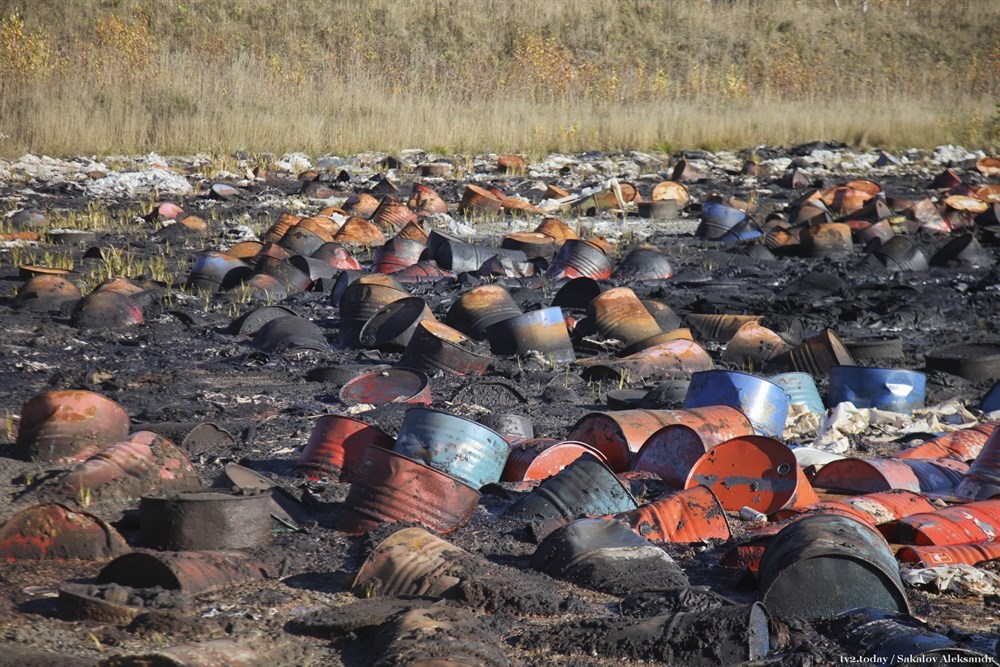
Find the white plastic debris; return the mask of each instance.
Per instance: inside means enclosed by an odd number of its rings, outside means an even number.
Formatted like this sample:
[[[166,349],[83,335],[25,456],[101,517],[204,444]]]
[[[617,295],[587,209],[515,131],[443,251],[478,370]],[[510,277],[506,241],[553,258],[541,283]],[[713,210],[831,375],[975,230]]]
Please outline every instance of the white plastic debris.
[[[943,165],[960,163],[970,161],[974,161],[986,155],[982,150],[973,151],[969,151],[963,147],[951,145],[940,145],[935,148],[929,159],[934,163]]]
[[[800,437],[814,435],[820,427],[824,419],[824,415],[812,411],[804,404],[791,404],[787,413],[784,433],[786,437]]]
[[[127,198],[150,195],[155,191],[158,196],[186,196],[192,193],[192,186],[184,176],[161,169],[156,168],[141,172],[134,172],[112,173],[100,179],[89,182],[85,186],[86,193],[91,197],[108,199],[113,198]]]
[[[798,464],[801,468],[807,468],[812,466],[821,467],[831,462],[845,458],[844,456],[811,447],[793,447],[792,450]]]
[[[300,152],[295,153],[289,153],[282,155],[280,159],[275,162],[275,167],[283,171],[288,172],[293,174],[297,174],[312,168],[312,162],[308,155]]]
[[[990,572],[965,564],[952,564],[920,569],[901,569],[901,577],[904,583],[912,587],[919,587],[935,592],[948,592],[961,596],[980,596],[996,594],[1000,589],[1000,577]]]

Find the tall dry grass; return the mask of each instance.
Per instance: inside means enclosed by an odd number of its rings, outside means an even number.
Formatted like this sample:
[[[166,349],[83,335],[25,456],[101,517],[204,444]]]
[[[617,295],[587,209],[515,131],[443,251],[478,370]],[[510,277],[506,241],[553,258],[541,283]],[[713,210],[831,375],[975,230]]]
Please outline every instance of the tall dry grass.
[[[313,153],[420,147],[437,151],[639,149],[717,148],[826,139],[881,146],[924,146],[947,142],[986,147],[1000,143],[1000,2],[973,0],[949,6],[927,0],[871,0],[865,13],[859,0],[842,0],[839,12],[831,0],[693,0],[669,3],[658,0],[343,0],[322,3],[299,0],[186,0],[175,2],[102,0],[0,1],[0,154],[138,153],[153,150],[166,153],[301,150]]]

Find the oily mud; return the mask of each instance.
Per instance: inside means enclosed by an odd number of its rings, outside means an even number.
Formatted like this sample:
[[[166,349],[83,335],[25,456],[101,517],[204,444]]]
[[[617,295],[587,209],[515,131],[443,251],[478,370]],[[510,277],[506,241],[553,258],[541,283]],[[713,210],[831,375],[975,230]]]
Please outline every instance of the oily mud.
[[[261,474],[284,499],[288,518],[272,520],[270,543],[243,551],[265,566],[263,578],[237,577],[193,592],[97,581],[110,560],[5,560],[0,565],[0,664],[235,664],[246,651],[248,664],[313,665],[407,664],[436,659],[488,665],[776,664],[823,665],[858,658],[860,649],[810,620],[779,619],[754,606],[758,586],[753,571],[720,565],[728,549],[747,540],[759,525],[728,510],[731,539],[657,544],[680,568],[645,577],[626,560],[584,566],[570,581],[536,571],[531,558],[552,529],[506,513],[537,488],[537,483],[505,480],[485,485],[468,522],[440,537],[463,551],[441,571],[459,580],[446,599],[359,598],[352,585],[367,557],[410,520],[353,537],[335,529],[351,487],[335,475],[309,479],[295,467],[319,417],[349,415],[396,437],[412,404],[341,402],[340,388],[358,376],[435,350],[367,349],[343,344],[339,299],[349,278],[369,274],[378,250],[400,227],[386,223],[372,241],[342,240],[359,267],[322,271],[297,291],[286,263],[267,233],[288,212],[322,234],[326,220],[372,219],[352,208],[364,194],[406,201],[418,183],[438,192],[445,210],[419,211],[422,228],[495,250],[513,232],[530,232],[551,216],[585,239],[603,239],[608,265],[617,269],[633,249],[654,250],[670,264],[672,276],[652,276],[633,268],[597,278],[598,290],[629,287],[664,333],[687,327],[713,367],[769,376],[784,370],[774,353],[833,330],[862,366],[918,370],[926,374],[926,406],[934,411],[820,432],[821,422],[793,416],[782,440],[860,457],[891,456],[948,428],[990,421],[979,409],[999,374],[954,371],[964,349],[974,352],[970,367],[988,369],[1000,340],[1000,279],[995,205],[982,214],[943,206],[952,191],[935,182],[951,168],[969,192],[998,182],[976,167],[981,156],[953,147],[888,155],[819,144],[731,153],[551,155],[511,172],[498,167],[497,155],[446,157],[416,151],[343,157],[268,156],[270,167],[252,172],[263,156],[238,156],[239,172],[219,171],[207,156],[59,160],[30,156],[0,164],[0,202],[6,211],[0,244],[0,411],[0,522],[36,504],[55,501],[109,522],[132,550],[158,556],[143,540],[141,496],[239,486],[224,471],[233,462]],[[565,439],[585,414],[624,408],[680,408],[692,368],[685,359],[617,356],[638,341],[604,335],[587,309],[593,286],[545,276],[549,259],[499,258],[489,270],[431,274],[442,267],[425,264],[398,280],[406,294],[422,298],[440,323],[457,300],[478,286],[500,285],[526,315],[561,303],[574,363],[559,361],[567,349],[540,334],[516,354],[492,354],[489,336],[440,344],[450,354],[482,353],[489,362],[481,374],[452,375],[443,361],[429,371],[430,406],[501,431],[530,422],[534,438]],[[171,440],[192,468],[169,450],[115,462],[115,477],[78,483],[88,462],[33,461],[18,439],[23,404],[44,391],[90,391],[118,402],[128,414],[130,434],[149,430]],[[784,239],[804,195],[858,181],[877,182],[893,215],[858,220],[892,227],[928,261],[968,234],[981,246],[976,258],[923,263],[848,234],[846,245],[816,253]],[[913,613],[940,635],[993,656],[998,630],[986,606],[995,592],[970,595],[906,588]],[[245,273],[232,285],[203,290],[188,284],[205,253],[234,250],[240,243],[257,243],[285,274]],[[600,203],[602,194],[630,184],[642,199],[669,180],[683,180],[690,199],[667,219],[641,218],[633,202]],[[761,235],[746,227],[721,240],[708,239],[698,228],[713,201],[746,203]],[[754,316],[781,340],[751,344],[736,356],[729,325],[710,316]],[[623,474],[619,502],[629,493],[640,507],[672,490],[656,474]],[[462,206],[468,183],[497,188],[510,200],[497,214]],[[275,316],[295,316],[309,323],[274,342],[257,336]],[[75,617],[59,599],[62,587],[112,608]],[[64,270],[62,284],[26,291],[38,269]],[[444,179],[420,165],[448,161],[463,168]],[[116,297],[89,298],[96,287],[118,277]],[[830,390],[827,368],[813,373],[822,397]],[[278,305],[247,328],[239,318]],[[702,173],[685,181],[681,162]],[[579,193],[581,206],[558,202]]]

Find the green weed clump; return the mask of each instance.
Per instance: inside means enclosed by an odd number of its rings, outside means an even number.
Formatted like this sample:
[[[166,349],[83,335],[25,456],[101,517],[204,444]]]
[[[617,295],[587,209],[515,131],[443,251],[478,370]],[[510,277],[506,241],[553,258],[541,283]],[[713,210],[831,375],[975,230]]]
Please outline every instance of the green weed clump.
[[[1000,114],[994,106],[1000,92],[1000,2],[980,0],[948,4],[899,0],[770,0],[698,0],[670,3],[657,0],[339,0],[323,3],[289,0],[100,1],[14,0],[17,10],[0,17],[0,154],[168,153],[301,150],[315,154],[426,147],[443,153],[514,150],[535,153],[555,150],[716,148],[825,139],[891,147],[960,142],[973,148],[1000,145]]]

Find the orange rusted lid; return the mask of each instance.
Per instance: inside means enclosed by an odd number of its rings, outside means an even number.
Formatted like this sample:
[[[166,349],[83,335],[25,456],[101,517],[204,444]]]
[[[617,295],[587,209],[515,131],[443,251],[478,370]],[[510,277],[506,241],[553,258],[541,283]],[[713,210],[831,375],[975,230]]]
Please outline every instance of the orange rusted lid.
[[[789,505],[798,505],[804,500],[815,501],[815,494],[805,477],[801,475],[793,452],[779,441],[764,436],[740,436],[719,444],[704,455],[693,465],[684,487],[691,488],[700,484],[712,489],[725,509],[729,511],[737,511],[746,506],[768,514]]]

